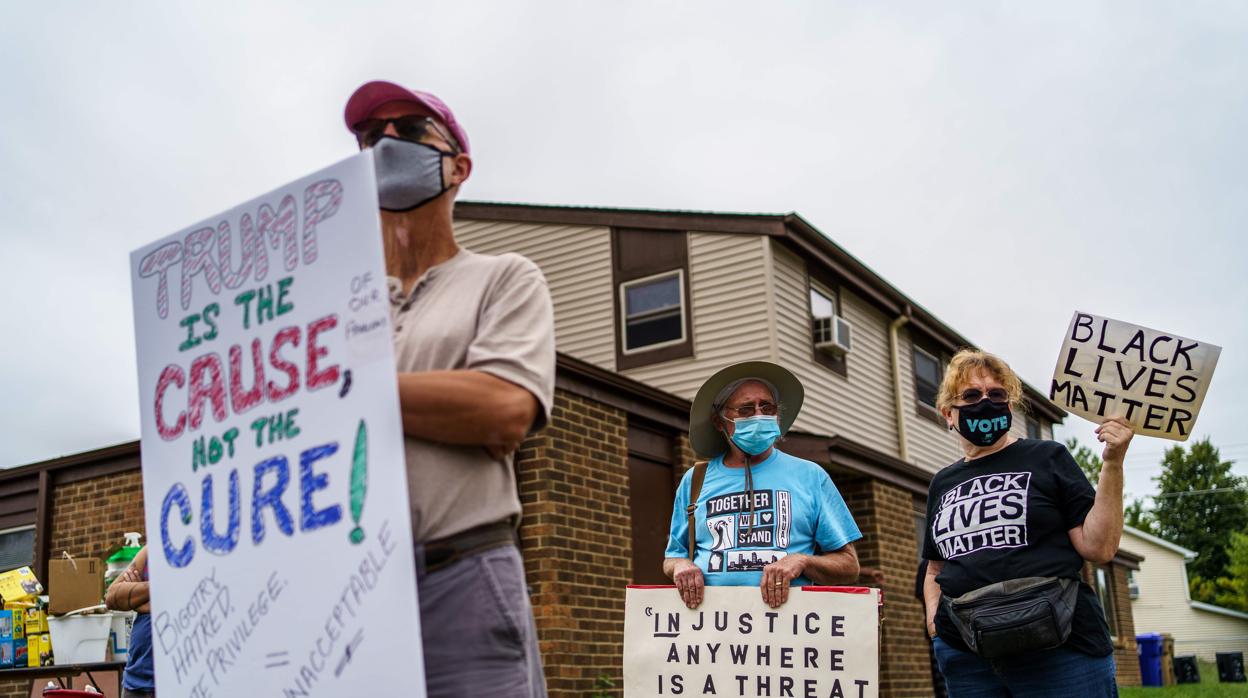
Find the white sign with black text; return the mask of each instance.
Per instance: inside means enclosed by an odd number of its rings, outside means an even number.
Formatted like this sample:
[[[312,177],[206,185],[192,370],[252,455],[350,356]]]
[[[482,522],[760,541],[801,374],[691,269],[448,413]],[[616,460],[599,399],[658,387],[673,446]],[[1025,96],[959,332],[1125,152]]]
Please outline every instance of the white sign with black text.
[[[624,698],[647,698],[655,696],[685,696],[829,698],[872,698],[878,695],[880,591],[876,589],[851,587],[793,587],[786,603],[775,610],[764,604],[758,587],[707,586],[702,605],[694,611],[684,605],[674,587],[629,586],[626,596],[624,667]]]
[[[1220,354],[1220,347],[1180,336],[1082,312],[1076,312],[1067,330],[1055,370],[1049,398],[1072,413],[1098,423],[1111,416],[1125,417],[1137,434],[1184,441],[1190,436]]]

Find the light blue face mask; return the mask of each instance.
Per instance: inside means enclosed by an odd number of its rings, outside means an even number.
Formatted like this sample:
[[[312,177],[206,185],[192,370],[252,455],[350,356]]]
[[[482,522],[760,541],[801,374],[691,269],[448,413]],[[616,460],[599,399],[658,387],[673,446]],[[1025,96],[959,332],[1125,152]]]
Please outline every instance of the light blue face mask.
[[[731,438],[733,443],[744,452],[753,457],[766,452],[780,436],[780,430],[777,417],[773,415],[756,415],[751,417],[734,419],[734,431]]]

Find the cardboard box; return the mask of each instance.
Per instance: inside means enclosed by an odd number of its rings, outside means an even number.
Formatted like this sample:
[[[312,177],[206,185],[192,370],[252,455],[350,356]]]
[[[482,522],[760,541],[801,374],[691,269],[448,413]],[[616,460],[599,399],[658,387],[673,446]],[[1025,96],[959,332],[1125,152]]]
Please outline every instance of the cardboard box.
[[[101,604],[103,597],[104,566],[99,560],[92,558],[50,560],[48,564],[49,598],[48,612],[53,615],[60,615],[84,608]]]
[[[13,654],[13,666],[16,668],[28,667],[27,639],[13,640],[14,651]]]
[[[33,603],[35,597],[43,592],[43,588],[34,575],[30,567],[23,567],[0,574],[0,599],[7,603],[27,601]]]
[[[10,615],[12,623],[12,639],[16,640],[25,638],[25,609],[18,609],[2,611]]]
[[[13,618],[12,611],[4,610],[0,610],[0,641],[13,639]]]
[[[47,617],[45,610],[34,608],[29,608],[22,612],[23,624],[23,636],[27,638],[32,635],[48,632]]]
[[[13,668],[14,664],[14,640],[0,640],[0,669]]]

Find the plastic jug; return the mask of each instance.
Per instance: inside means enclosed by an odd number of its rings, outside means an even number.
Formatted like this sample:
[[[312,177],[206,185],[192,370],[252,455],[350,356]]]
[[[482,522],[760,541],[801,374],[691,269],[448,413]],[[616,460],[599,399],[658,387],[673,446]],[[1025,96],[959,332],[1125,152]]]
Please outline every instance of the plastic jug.
[[[141,534],[137,532],[126,532],[124,536],[125,542],[122,548],[106,559],[105,584],[106,588],[127,569],[141,548]]]

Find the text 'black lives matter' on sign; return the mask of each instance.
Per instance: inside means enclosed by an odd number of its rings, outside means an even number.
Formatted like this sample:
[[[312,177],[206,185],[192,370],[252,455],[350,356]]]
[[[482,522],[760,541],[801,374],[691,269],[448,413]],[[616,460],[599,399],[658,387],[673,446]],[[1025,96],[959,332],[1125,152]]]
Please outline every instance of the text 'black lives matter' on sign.
[[[1220,347],[1177,335],[1077,311],[1066,333],[1050,390],[1050,399],[1074,414],[1098,423],[1111,416],[1124,417],[1138,434],[1183,441],[1190,437],[1221,351]]]
[[[656,696],[717,696],[726,697],[785,696],[805,698],[872,698],[878,695],[879,631],[879,589],[840,587],[793,587],[785,604],[773,610],[763,602],[758,587],[707,586],[702,606],[690,611],[672,586],[627,588],[624,652],[624,698],[648,698]]]

